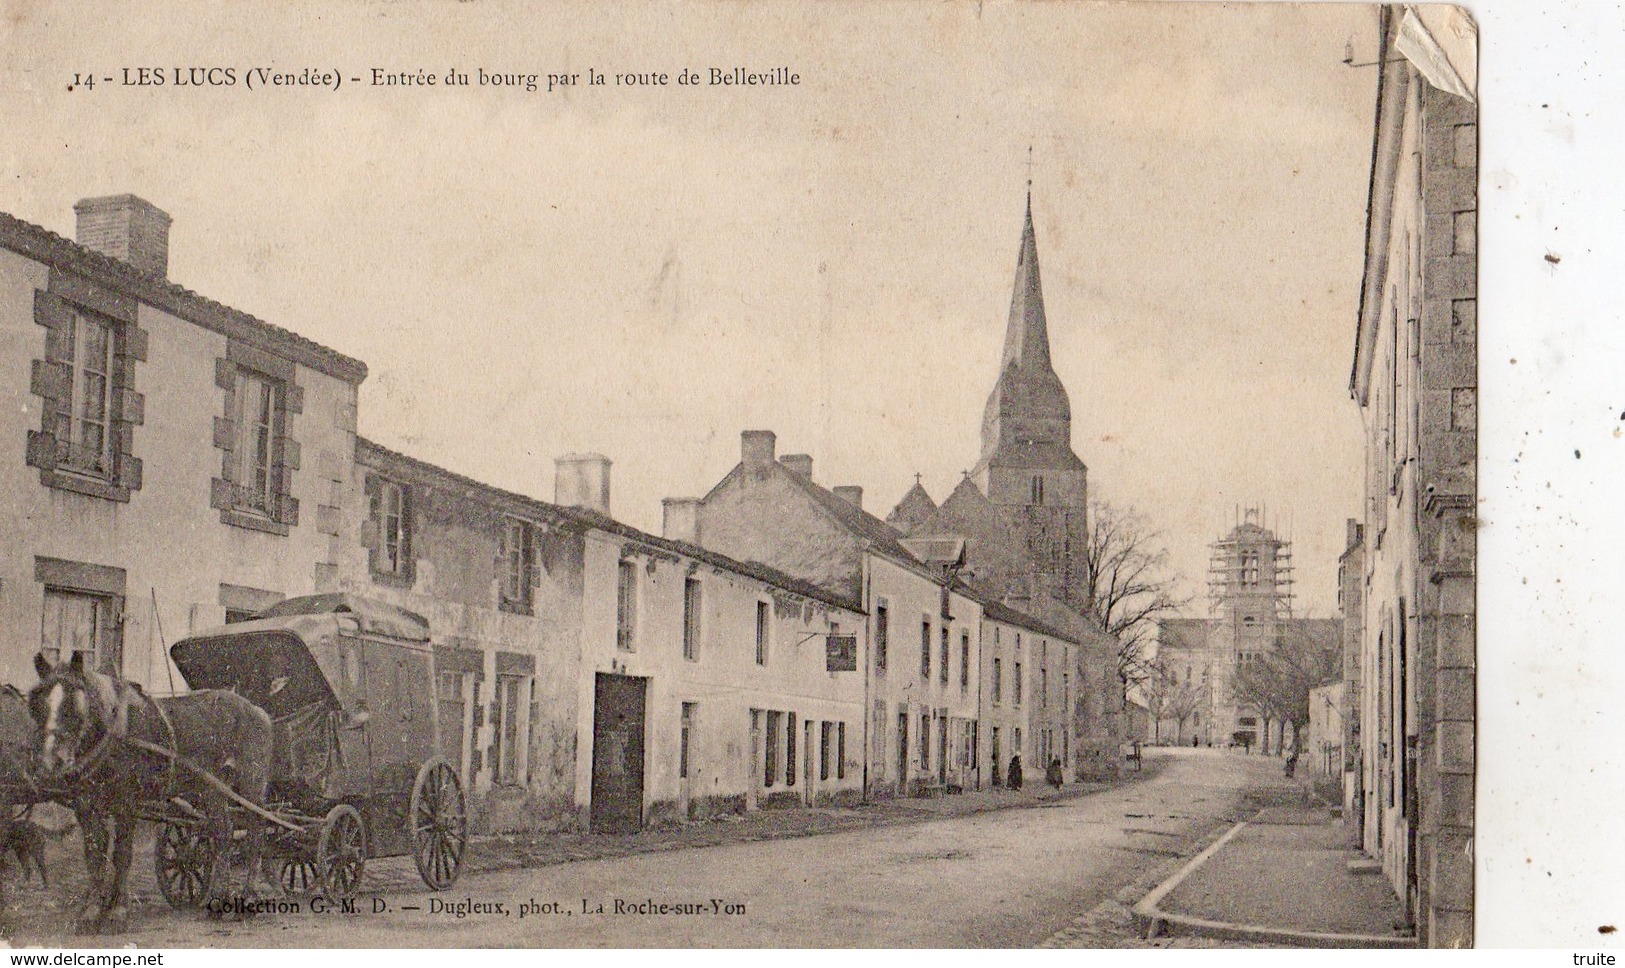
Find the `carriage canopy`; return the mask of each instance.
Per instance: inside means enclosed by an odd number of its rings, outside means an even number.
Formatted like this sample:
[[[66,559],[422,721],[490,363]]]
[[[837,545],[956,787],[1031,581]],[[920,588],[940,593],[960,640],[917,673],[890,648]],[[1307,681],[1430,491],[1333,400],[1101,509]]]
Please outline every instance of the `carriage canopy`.
[[[347,594],[322,594],[285,600],[248,621],[215,628],[177,642],[169,652],[189,686],[194,689],[231,689],[265,709],[275,720],[314,706],[334,707],[353,716],[368,711],[367,697],[378,692],[367,683],[361,641],[367,641],[410,656],[427,667],[431,651],[427,621],[414,613],[378,601]]]

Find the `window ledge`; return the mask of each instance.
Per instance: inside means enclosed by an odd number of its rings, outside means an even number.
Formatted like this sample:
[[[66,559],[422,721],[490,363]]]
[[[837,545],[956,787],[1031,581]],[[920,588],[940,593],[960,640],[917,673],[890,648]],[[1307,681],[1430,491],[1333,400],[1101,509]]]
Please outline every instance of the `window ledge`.
[[[415,575],[410,573],[402,574],[390,572],[372,571],[370,577],[375,584],[409,591],[415,585]]]
[[[291,529],[288,525],[257,514],[235,509],[221,509],[220,518],[222,523],[236,527],[282,536],[288,536]]]
[[[41,484],[49,487],[73,492],[88,496],[126,503],[130,501],[131,491],[129,487],[113,483],[107,480],[77,475],[54,470],[40,470]]]

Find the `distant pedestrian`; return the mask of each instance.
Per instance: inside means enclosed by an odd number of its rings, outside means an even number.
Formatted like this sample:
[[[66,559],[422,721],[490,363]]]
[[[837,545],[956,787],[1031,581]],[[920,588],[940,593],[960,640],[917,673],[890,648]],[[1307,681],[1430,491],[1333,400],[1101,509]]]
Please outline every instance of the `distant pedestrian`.
[[[1011,759],[1008,769],[1008,785],[1011,790],[1017,791],[1021,789],[1023,780],[1021,760],[1019,754],[1014,754]]]
[[[1056,757],[1051,760],[1046,770],[1046,780],[1052,787],[1058,791],[1063,786],[1063,771],[1060,759]]]

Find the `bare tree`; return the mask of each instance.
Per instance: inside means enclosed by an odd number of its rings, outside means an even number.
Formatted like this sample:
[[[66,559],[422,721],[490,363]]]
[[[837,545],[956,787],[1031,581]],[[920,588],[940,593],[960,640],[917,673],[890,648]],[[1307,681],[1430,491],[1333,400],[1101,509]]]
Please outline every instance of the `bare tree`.
[[[1125,703],[1129,687],[1148,680],[1153,672],[1149,659],[1160,619],[1175,616],[1191,599],[1179,596],[1162,535],[1151,527],[1143,516],[1131,508],[1123,510],[1101,500],[1091,502],[1085,563],[1084,610],[1118,642],[1116,664]]]
[[[1295,739],[1308,724],[1310,716],[1310,691],[1339,679],[1341,672],[1340,638],[1335,622],[1306,620],[1284,620],[1272,651],[1239,661],[1232,682],[1232,690],[1238,704],[1256,711],[1272,722],[1292,724]]]
[[[1148,675],[1140,684],[1141,693],[1145,698],[1154,723],[1154,741],[1161,742],[1160,727],[1163,719],[1173,719],[1176,725],[1176,742],[1184,733],[1184,725],[1200,707],[1203,693],[1199,684],[1181,682],[1176,672],[1160,659],[1152,658],[1142,663]]]

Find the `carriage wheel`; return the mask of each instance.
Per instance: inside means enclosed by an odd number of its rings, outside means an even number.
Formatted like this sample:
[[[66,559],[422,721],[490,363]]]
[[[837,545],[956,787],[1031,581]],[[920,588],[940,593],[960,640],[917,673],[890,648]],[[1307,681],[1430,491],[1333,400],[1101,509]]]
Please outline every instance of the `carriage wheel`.
[[[455,771],[445,759],[435,758],[421,766],[414,784],[409,809],[409,830],[417,868],[424,882],[433,890],[446,890],[457,880],[467,840],[467,818],[463,792]]]
[[[164,824],[156,843],[154,854],[156,879],[161,893],[167,902],[176,909],[198,908],[207,900],[216,854],[214,841],[200,825],[170,822]]]
[[[279,881],[284,890],[291,894],[307,894],[319,887],[320,879],[316,861],[308,859],[285,859],[282,864]]]
[[[339,804],[331,809],[324,819],[316,856],[316,869],[324,894],[336,898],[350,897],[355,893],[362,879],[367,849],[367,839],[364,824],[359,813],[348,804]]]

